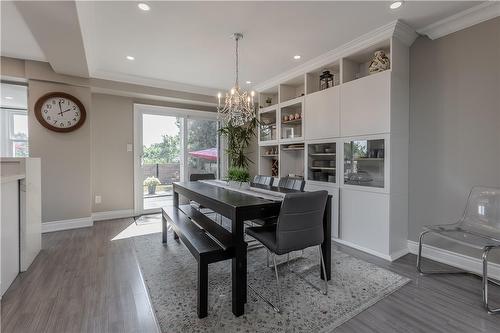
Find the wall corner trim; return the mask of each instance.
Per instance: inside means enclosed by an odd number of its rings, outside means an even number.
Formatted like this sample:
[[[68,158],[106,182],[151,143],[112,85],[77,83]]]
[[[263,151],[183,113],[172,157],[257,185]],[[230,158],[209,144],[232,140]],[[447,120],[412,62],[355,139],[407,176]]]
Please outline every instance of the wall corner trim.
[[[481,259],[468,256],[429,245],[424,244],[422,250],[422,256],[426,258],[462,269],[481,275],[482,275],[482,261]],[[500,279],[500,264],[492,263],[488,263],[488,276],[498,280]],[[418,242],[408,240],[408,248],[410,253],[417,254],[418,250]]]
[[[429,25],[416,31],[422,35],[426,35],[433,40],[447,35],[480,23],[493,18],[500,16],[500,2],[494,1],[487,1],[480,4]]]
[[[134,209],[127,209],[123,210],[118,210],[108,211],[96,212],[92,213],[92,220],[95,221],[99,221],[116,219],[132,217],[135,215]]]
[[[91,217],[85,217],[83,218],[72,219],[44,222],[42,224],[42,233],[46,233],[58,231],[74,229],[79,228],[89,227],[93,226],[93,221]]]

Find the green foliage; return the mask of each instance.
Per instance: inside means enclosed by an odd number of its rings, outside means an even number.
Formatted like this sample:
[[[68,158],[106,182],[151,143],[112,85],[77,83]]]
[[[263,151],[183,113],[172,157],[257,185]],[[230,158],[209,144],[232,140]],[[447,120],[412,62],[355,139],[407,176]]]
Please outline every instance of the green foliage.
[[[187,142],[188,151],[195,151],[204,149],[217,147],[217,137],[216,133],[217,129],[217,121],[198,119],[190,119],[188,125],[188,144]],[[144,154],[143,156],[145,164],[161,164],[166,163],[179,162],[180,150],[180,134],[175,135],[162,135],[162,142],[153,144],[148,147],[144,146]],[[180,128],[180,122],[179,119],[176,123],[177,127]]]
[[[179,135],[172,136],[168,135],[163,135],[162,137],[163,139],[161,143],[154,143],[148,147],[144,146],[144,154],[143,156],[145,164],[169,163],[174,162],[179,162],[180,150],[180,139]]]
[[[246,168],[238,167],[233,167],[229,168],[228,173],[227,180],[238,182],[248,182],[250,179],[250,175],[247,169]]]
[[[160,180],[158,178],[154,177],[149,177],[145,179],[143,185],[146,186],[156,186],[161,184]]]
[[[230,123],[219,129],[220,134],[226,137],[228,142],[228,147],[226,151],[229,161],[229,165],[232,167],[248,168],[249,163],[254,163],[245,155],[245,151],[248,147],[252,139],[256,134],[256,130],[258,123],[257,117],[242,126],[234,126]]]

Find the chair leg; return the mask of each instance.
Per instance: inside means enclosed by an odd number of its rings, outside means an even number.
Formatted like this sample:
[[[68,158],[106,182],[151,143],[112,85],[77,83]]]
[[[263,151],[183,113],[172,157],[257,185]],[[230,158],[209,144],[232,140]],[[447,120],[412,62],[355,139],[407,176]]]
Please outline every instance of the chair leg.
[[[461,270],[452,270],[446,271],[446,270],[424,271],[422,268],[422,252],[423,240],[425,235],[431,231],[429,230],[428,230],[421,233],[419,239],[419,244],[417,258],[417,263],[416,267],[418,272],[424,275],[427,274],[471,274],[470,272]]]
[[[280,312],[281,306],[281,299],[280,288],[278,272],[276,261],[276,254],[273,253],[273,260],[275,272],[277,287],[278,303],[278,307],[276,308],[277,312]]]
[[[500,314],[500,308],[492,309],[489,307],[488,300],[488,286],[489,282],[491,282],[497,285],[499,285],[499,283],[488,278],[488,255],[490,250],[494,248],[493,246],[488,246],[484,248],[484,249],[482,257],[483,265],[482,289],[483,299],[483,304],[489,315],[490,314]]]
[[[323,257],[322,253],[321,244],[320,246],[319,244],[318,249],[320,256],[321,264],[323,271],[324,276],[326,277],[326,268],[325,266]],[[326,278],[324,280],[325,287],[325,291],[322,293],[325,295],[329,294],[328,293],[328,282]]]

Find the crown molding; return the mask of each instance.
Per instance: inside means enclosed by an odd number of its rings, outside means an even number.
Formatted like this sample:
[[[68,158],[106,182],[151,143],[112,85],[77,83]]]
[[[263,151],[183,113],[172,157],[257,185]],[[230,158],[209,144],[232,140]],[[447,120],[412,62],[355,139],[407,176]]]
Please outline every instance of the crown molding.
[[[254,89],[259,92],[269,89],[283,82],[325,66],[332,63],[337,62],[344,56],[351,54],[385,40],[394,37],[399,39],[407,45],[411,45],[418,36],[413,29],[402,21],[396,20],[373,30],[328,52],[323,54],[287,71],[261,83],[256,85]]]
[[[416,31],[422,35],[426,35],[433,40],[447,35],[480,23],[493,18],[500,16],[500,2],[496,1],[487,1],[480,4],[427,26]]]

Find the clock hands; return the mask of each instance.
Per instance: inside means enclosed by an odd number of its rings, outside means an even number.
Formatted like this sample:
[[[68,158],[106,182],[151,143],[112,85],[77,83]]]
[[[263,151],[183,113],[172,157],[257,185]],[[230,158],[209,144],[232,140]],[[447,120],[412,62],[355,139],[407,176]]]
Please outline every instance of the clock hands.
[[[59,104],[60,112],[59,114],[62,116],[63,116],[63,113],[61,105],[61,101],[59,101],[58,104]]]

